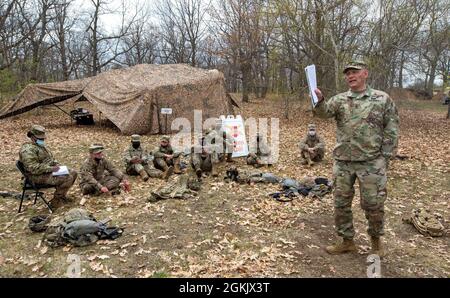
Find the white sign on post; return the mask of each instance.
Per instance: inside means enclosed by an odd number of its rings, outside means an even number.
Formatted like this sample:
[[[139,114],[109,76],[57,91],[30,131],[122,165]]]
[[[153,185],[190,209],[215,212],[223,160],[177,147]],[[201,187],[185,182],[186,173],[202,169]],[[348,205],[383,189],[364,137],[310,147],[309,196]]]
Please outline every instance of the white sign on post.
[[[165,114],[170,115],[172,114],[172,108],[161,108],[161,114]]]
[[[223,116],[219,116],[222,121],[222,129],[234,139],[234,145],[232,157],[238,157],[247,156],[249,152],[246,138],[245,133],[245,128],[243,118],[239,115],[235,116],[228,115],[227,117]]]

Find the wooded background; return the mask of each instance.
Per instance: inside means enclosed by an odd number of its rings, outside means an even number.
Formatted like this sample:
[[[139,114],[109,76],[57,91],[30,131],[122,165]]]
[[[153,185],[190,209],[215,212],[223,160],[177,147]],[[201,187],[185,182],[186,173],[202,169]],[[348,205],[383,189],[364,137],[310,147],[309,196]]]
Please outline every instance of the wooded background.
[[[346,89],[341,74],[343,67],[351,58],[362,58],[368,63],[371,71],[371,85],[376,88],[404,87],[405,81],[431,95],[437,78],[447,85],[450,66],[450,0],[380,0],[376,1],[356,0],[327,1],[323,0],[168,0],[123,2],[108,0],[1,0],[0,5],[0,90],[3,97],[16,93],[29,82],[48,82],[89,77],[110,69],[145,63],[184,63],[203,68],[216,68],[225,73],[228,91],[242,93],[245,102],[252,92],[258,97],[265,97],[267,93],[299,94],[305,91],[304,67],[316,63],[320,85],[327,95]],[[113,25],[105,23],[104,16],[115,14],[116,21]]]

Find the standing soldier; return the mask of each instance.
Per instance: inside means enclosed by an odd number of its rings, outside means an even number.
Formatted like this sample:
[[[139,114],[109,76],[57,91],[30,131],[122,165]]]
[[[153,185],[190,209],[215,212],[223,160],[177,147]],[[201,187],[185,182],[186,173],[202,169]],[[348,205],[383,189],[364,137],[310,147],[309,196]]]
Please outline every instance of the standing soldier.
[[[325,150],[325,145],[322,139],[317,135],[316,130],[316,126],[313,124],[308,124],[308,133],[306,137],[301,141],[299,146],[301,154],[301,164],[306,165],[312,166],[314,163],[322,160],[324,156]]]
[[[124,159],[126,171],[127,175],[140,175],[143,180],[146,181],[151,177],[154,178],[162,178],[167,179],[171,173],[169,171],[167,177],[164,177],[163,173],[159,170],[150,168],[149,161],[151,161],[152,157],[141,145],[141,139],[140,135],[135,134],[131,136],[131,144],[129,148],[124,152]]]
[[[371,253],[383,256],[384,252],[380,238],[384,233],[384,203],[387,195],[386,188],[387,179],[386,172],[389,161],[397,147],[399,128],[399,120],[396,107],[389,95],[384,92],[373,89],[366,84],[368,73],[367,65],[361,61],[353,61],[344,68],[345,80],[351,90],[344,93],[339,94],[325,101],[321,91],[317,88],[315,92],[319,100],[313,111],[319,117],[333,117],[337,123],[337,142],[333,153],[335,161],[333,168],[334,185],[335,224],[338,235],[344,240],[326,248],[326,251],[331,254],[339,254],[356,251],[356,247],[353,240],[354,235],[353,220],[351,207],[354,194],[354,182],[358,179],[360,188],[361,206],[368,221],[368,233],[371,237]]]
[[[212,177],[217,177],[217,173],[215,169],[215,165],[213,164],[211,151],[211,147],[205,144],[205,137],[203,137],[200,142],[202,143],[198,146],[193,146],[191,150],[191,165],[196,174],[198,178],[202,178],[202,175],[206,173],[211,173]]]
[[[23,144],[19,153],[19,159],[23,164],[25,170],[30,176],[33,183],[51,185],[56,187],[53,198],[50,202],[50,206],[53,210],[58,208],[65,202],[69,201],[66,196],[67,192],[74,183],[77,177],[77,172],[71,169],[69,171],[69,175],[55,176],[51,173],[59,171],[59,165],[48,148],[45,145],[45,128],[38,125],[33,125],[27,135],[30,139],[30,141]]]
[[[177,174],[181,174],[182,172],[180,168],[180,163],[181,153],[174,151],[170,143],[170,138],[167,136],[163,136],[160,142],[160,146],[155,149],[153,153],[154,159],[153,161],[155,168],[160,170],[164,172],[164,178],[168,177],[172,171]],[[173,167],[173,169],[170,168]]]
[[[104,147],[100,144],[92,144],[89,149],[90,154],[81,167],[80,174],[81,180],[79,185],[83,195],[91,194],[95,195],[99,195],[103,193],[107,193],[116,194],[120,193],[120,185],[125,191],[129,191],[130,185],[126,177],[120,170],[116,169],[110,161],[104,157],[103,153]]]
[[[253,146],[251,142],[250,151],[248,155],[246,160],[248,165],[252,165],[257,168],[261,167],[265,164],[270,164],[268,159],[270,158],[271,152],[266,142],[258,132],[256,135],[256,141]]]

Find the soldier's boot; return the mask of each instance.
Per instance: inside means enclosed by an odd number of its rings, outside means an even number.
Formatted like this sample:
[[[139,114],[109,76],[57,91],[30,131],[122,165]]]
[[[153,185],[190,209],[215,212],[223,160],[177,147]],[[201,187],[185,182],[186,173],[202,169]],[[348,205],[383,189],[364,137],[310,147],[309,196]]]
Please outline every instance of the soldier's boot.
[[[213,165],[211,169],[211,174],[213,177],[217,177],[218,175],[217,171],[215,166]]]
[[[52,199],[49,203],[50,206],[52,210],[53,211],[59,208],[64,205],[64,202],[62,198],[56,197]]]
[[[301,165],[307,165],[308,163],[306,159],[302,158],[300,161]]]
[[[334,255],[347,253],[351,252],[355,252],[357,249],[353,239],[346,239],[344,238],[342,242],[340,241],[333,245],[329,246],[327,246],[325,250],[330,254]]]
[[[385,255],[385,251],[381,240],[379,237],[371,237],[371,249],[370,254],[375,254],[379,256],[379,257],[383,257]]]
[[[227,157],[226,162],[233,163],[234,161],[232,159],[232,153],[227,153]]]
[[[312,161],[309,153],[306,153],[305,156],[305,158],[307,162],[310,167],[314,165],[314,162]]]
[[[195,167],[195,172],[197,177],[200,178],[202,177],[202,171],[200,167]]]
[[[162,178],[163,179],[166,181],[168,180],[170,176],[174,173],[174,169],[171,165],[170,167],[166,167],[168,168],[164,171]]]
[[[146,169],[142,169],[139,173],[139,174],[143,180],[144,182],[145,180],[145,182],[149,180],[149,178],[150,178],[145,170]]]
[[[180,167],[180,163],[178,162],[176,162],[174,166],[174,168],[173,172],[176,174],[181,174],[182,172]]]

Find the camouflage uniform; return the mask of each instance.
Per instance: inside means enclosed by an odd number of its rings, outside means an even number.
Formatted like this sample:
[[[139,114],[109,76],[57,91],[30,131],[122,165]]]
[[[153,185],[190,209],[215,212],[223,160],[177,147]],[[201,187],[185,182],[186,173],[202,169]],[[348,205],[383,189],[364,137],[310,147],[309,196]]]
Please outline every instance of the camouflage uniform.
[[[122,180],[126,179],[126,177],[120,170],[116,169],[112,163],[104,157],[101,160],[97,161],[90,157],[86,159],[81,167],[80,172],[81,181],[80,181],[79,185],[83,195],[92,194],[96,195],[101,194],[101,189],[103,186],[107,187],[109,191],[116,191],[120,186]],[[99,152],[103,150],[103,147],[97,149],[92,145],[89,152],[94,153]]]
[[[301,164],[311,164],[314,162],[320,161],[323,159],[325,151],[325,145],[321,137],[317,135],[311,136],[309,134],[300,142],[299,146],[301,154]],[[308,133],[316,130],[314,124],[308,124]],[[312,149],[313,152],[311,152],[307,149]]]
[[[263,139],[257,135],[257,139],[255,143],[256,144],[251,144],[248,156],[247,155],[246,161],[248,165],[252,165],[256,167],[260,167],[264,164],[270,164],[270,157],[271,153],[270,149],[264,139]]]
[[[169,167],[174,166],[174,173],[181,174],[180,163],[181,153],[174,151],[170,143],[165,147],[161,146],[161,145],[156,148],[153,152],[154,159],[153,162],[155,168],[165,172],[169,171]],[[160,139],[170,142],[170,138],[167,136],[164,136]],[[167,155],[173,155],[173,159],[168,159],[164,156]]]
[[[69,175],[57,176],[52,176],[53,168],[58,165],[49,149],[44,145],[40,146],[33,142],[27,142],[22,145],[19,154],[19,159],[23,164],[26,172],[30,175],[30,179],[37,184],[44,184],[51,185],[56,187],[53,197],[52,203],[52,207],[56,207],[60,201],[66,200],[66,195],[71,186],[73,185],[77,177],[77,172],[69,168]],[[45,128],[34,124],[32,128],[28,133],[29,138],[30,137],[34,136],[40,139],[45,139]]]
[[[387,162],[397,147],[399,129],[398,125],[399,121],[397,110],[393,101],[385,92],[374,90],[368,86],[363,93],[355,93],[350,90],[335,96],[326,101],[321,101],[313,110],[315,115],[324,118],[334,118],[337,123],[337,142],[333,153],[335,161],[333,168],[334,184],[335,223],[338,235],[346,239],[353,239],[354,233],[351,205],[354,194],[354,183],[358,178],[360,187],[361,206],[364,211],[369,224],[367,233],[373,237],[378,237],[384,234],[383,228],[384,224],[384,203],[387,195],[386,190],[387,179],[386,174]]]
[[[212,150],[204,147],[204,146],[195,146],[197,147],[192,147],[191,152],[191,166],[199,178],[201,178],[202,174],[208,172],[212,174],[213,176],[217,176],[217,173],[215,171],[215,167],[212,160],[212,154],[208,151]]]
[[[132,143],[128,149],[124,153],[123,158],[125,165],[127,175],[140,175],[145,181],[148,180],[148,177],[157,178],[162,178],[163,175],[161,171],[153,168],[150,168],[149,161],[151,161],[153,157],[140,145],[140,135],[132,135],[131,139]],[[133,163],[132,161],[135,157],[142,161],[138,163]],[[134,148],[133,143],[139,143],[139,147]]]
[[[232,162],[232,157],[234,146],[234,140],[226,131],[221,128],[221,121],[218,121],[215,128],[207,130],[205,134],[206,136],[206,140],[207,144],[214,145],[210,147],[212,150],[212,159],[214,163],[226,161],[228,162]]]

